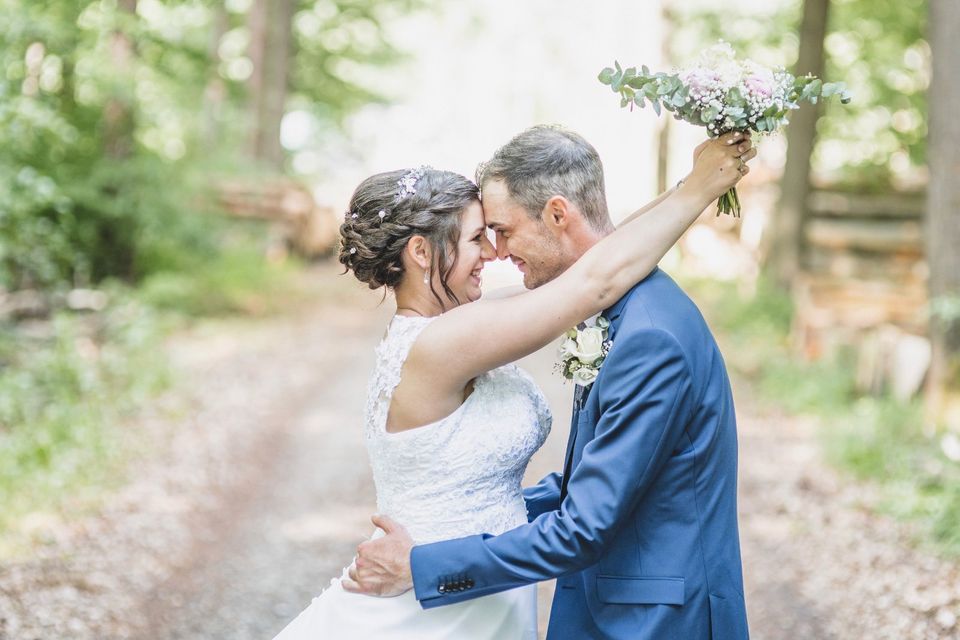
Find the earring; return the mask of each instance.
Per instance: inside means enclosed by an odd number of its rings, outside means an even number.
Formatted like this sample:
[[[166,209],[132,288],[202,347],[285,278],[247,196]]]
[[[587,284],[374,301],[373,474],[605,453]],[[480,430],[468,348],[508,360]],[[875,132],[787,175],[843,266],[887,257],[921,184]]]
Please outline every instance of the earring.
[[[424,276],[423,281],[424,285],[429,285],[430,279],[429,275],[429,271],[425,270],[424,272]]]

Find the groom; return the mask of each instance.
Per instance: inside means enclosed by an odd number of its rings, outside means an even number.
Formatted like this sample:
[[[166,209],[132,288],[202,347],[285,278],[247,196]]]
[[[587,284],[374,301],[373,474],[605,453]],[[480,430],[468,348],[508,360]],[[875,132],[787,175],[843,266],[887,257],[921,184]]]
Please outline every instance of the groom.
[[[558,578],[547,637],[553,639],[737,640],[748,637],[737,523],[737,440],[733,401],[722,356],[698,309],[668,275],[657,269],[605,312],[612,346],[592,386],[576,388],[574,411],[563,474],[551,474],[525,493],[530,523],[496,536],[478,535],[414,547],[403,527],[382,516],[374,520],[388,535],[362,544],[345,589],[375,595],[396,595],[412,587],[423,608],[442,606],[547,579]],[[530,289],[557,277],[613,227],[607,211],[601,162],[594,148],[576,133],[542,125],[522,132],[497,152],[479,176],[486,222],[496,232],[498,256],[518,264]],[[739,145],[745,161],[756,155],[748,140],[736,135],[721,140]],[[542,221],[552,215],[551,230]]]

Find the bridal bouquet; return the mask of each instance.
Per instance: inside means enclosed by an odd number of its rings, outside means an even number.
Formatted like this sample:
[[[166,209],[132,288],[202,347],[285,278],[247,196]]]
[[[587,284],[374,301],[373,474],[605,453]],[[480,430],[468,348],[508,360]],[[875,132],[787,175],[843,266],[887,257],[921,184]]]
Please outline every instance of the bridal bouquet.
[[[621,95],[621,107],[644,107],[648,100],[658,116],[663,108],[673,113],[676,119],[707,128],[708,136],[713,137],[735,131],[775,132],[788,122],[788,112],[798,108],[801,102],[817,103],[818,99],[839,95],[843,104],[851,101],[843,83],[825,83],[811,75],[796,77],[781,68],[769,68],[748,59],[738,60],[732,47],[722,41],[703,52],[697,64],[673,74],[651,72],[647,67],[622,69],[619,63],[600,72],[599,80]],[[736,190],[732,188],[718,200],[718,212],[739,216],[741,206]]]

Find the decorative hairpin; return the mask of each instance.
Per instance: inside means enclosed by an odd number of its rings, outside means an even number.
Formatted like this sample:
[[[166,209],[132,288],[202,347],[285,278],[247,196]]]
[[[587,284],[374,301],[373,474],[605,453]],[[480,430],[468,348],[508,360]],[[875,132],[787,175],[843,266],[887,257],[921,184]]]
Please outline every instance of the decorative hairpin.
[[[406,172],[397,182],[397,192],[394,199],[396,203],[416,193],[416,184],[431,167],[426,165],[422,165]],[[388,215],[388,211],[382,208],[378,213],[379,221],[383,222]]]
[[[398,189],[395,199],[399,201],[414,194],[416,185],[430,167],[425,165],[410,170],[397,181]]]

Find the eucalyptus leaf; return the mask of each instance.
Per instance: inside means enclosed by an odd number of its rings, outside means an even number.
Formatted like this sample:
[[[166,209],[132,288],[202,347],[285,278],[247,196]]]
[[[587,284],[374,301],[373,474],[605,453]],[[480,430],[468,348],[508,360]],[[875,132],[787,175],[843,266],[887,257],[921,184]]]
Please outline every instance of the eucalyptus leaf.
[[[619,92],[622,87],[622,78],[623,76],[622,71],[618,71],[613,75],[611,86],[614,91]]]

